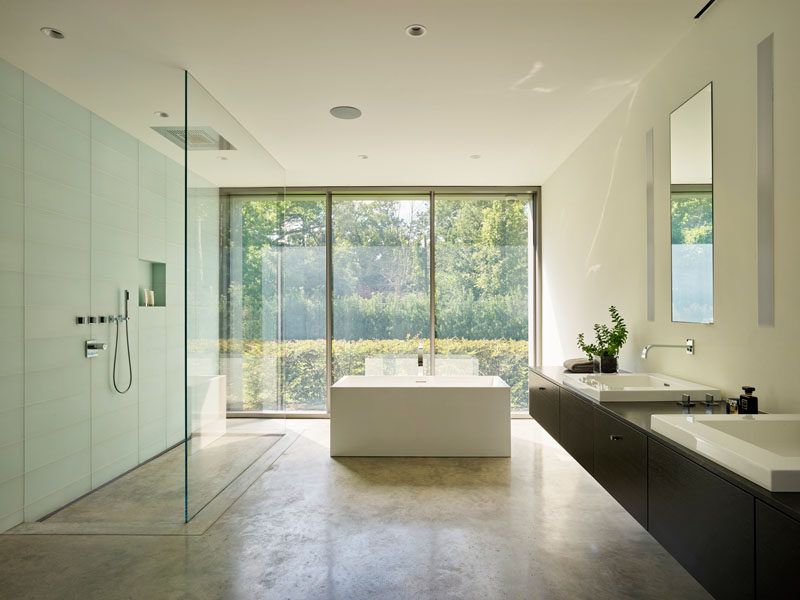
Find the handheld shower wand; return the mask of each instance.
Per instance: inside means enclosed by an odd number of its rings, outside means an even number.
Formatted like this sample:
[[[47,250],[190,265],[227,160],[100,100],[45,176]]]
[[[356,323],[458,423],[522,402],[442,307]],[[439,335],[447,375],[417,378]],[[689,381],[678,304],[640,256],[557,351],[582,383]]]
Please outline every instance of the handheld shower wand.
[[[128,290],[124,290],[124,316],[121,315],[115,319],[116,327],[116,334],[114,355],[112,371],[112,377],[114,388],[118,393],[123,394],[129,390],[132,384],[132,368],[129,338],[129,319],[128,304],[130,295]],[[125,321],[125,332],[129,371],[129,381],[127,387],[121,390],[118,385],[116,377],[117,371],[117,359],[119,344],[119,332],[121,319]]]

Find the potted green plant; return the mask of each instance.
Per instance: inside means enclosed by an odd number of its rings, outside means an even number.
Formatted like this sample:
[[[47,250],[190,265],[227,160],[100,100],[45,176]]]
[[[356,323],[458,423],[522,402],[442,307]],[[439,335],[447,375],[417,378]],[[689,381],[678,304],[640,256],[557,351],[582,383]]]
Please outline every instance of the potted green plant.
[[[577,339],[577,345],[593,363],[595,372],[606,373],[615,373],[618,369],[618,357],[619,351],[626,341],[628,334],[627,326],[615,306],[608,307],[612,322],[611,328],[604,324],[594,324],[593,328],[595,333],[596,343],[586,344],[583,332],[579,333]]]

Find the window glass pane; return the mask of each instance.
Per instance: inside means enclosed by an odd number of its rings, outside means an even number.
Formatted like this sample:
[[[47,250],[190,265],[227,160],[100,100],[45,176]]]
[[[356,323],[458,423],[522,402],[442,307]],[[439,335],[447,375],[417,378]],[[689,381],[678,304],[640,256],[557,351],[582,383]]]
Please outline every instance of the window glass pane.
[[[228,207],[230,237],[228,245],[227,275],[228,279],[224,321],[228,327],[225,360],[227,377],[229,410],[262,411],[291,411],[326,410],[325,309],[325,195],[233,196]]]
[[[529,281],[529,258],[528,249],[531,213],[531,196],[527,194],[473,194],[445,195],[437,194],[435,201],[435,264],[436,308],[435,374],[440,375],[498,375],[511,386],[512,412],[527,411],[528,403],[527,372],[529,333],[528,289]]]
[[[333,382],[346,375],[418,375],[417,348],[422,343],[424,350],[424,373],[429,374],[430,304],[429,235],[430,226],[429,195],[376,195],[334,195],[332,200],[333,264]]]

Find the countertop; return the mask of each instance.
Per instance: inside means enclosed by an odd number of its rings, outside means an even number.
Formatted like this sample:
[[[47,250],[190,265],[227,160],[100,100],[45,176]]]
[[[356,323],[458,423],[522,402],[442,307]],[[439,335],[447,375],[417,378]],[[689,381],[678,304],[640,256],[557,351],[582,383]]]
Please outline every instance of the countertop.
[[[674,402],[610,402],[602,403],[567,385],[562,377],[568,372],[561,366],[528,366],[531,371],[568,390],[572,393],[617,418],[622,420],[656,440],[727,480],[759,499],[794,518],[800,521],[800,492],[772,492],[748,480],[695,452],[652,430],[650,426],[650,417],[654,414],[683,414],[686,410]],[[707,407],[701,402],[697,402],[695,407],[691,409],[692,414],[706,414]],[[725,405],[721,403],[711,408],[711,414],[725,414]]]

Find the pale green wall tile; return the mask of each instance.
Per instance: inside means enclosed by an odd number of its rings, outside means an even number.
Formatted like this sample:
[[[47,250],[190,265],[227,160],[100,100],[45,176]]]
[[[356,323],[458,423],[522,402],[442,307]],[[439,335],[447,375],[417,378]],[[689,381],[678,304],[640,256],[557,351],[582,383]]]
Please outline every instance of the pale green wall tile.
[[[0,237],[0,271],[23,271],[23,244],[21,239],[5,235]]]
[[[0,59],[0,92],[21,101],[23,96],[23,72],[3,59]]]
[[[92,463],[93,467],[92,478],[92,487],[95,488],[136,466],[138,462],[138,431],[133,431],[114,439],[100,442],[92,447]]]
[[[23,172],[19,169],[0,164],[0,199],[7,202],[12,202],[21,204],[24,202],[23,191]]]
[[[33,208],[26,208],[25,215],[25,241],[41,242],[53,245],[64,246],[85,250],[89,250],[91,241],[90,234],[91,228],[88,220],[75,219]]]
[[[23,441],[23,408],[20,406],[5,410],[0,413],[0,440],[3,440],[5,445]]]
[[[69,424],[60,428],[48,431],[46,435],[33,436],[27,433],[25,441],[25,471],[28,473],[52,463],[58,461],[63,457],[68,456],[89,448],[90,430],[90,424],[88,418],[81,422]],[[86,406],[84,413],[88,414],[89,410],[88,393],[83,399]],[[57,489],[54,481],[47,485],[44,491]],[[26,431],[28,428],[28,421],[26,412]],[[89,471],[87,463],[85,473]]]
[[[23,104],[18,100],[7,95],[0,93],[0,129],[5,129],[17,135],[22,135],[23,131],[23,109],[22,111]]]
[[[61,397],[78,395],[88,388],[90,380],[90,366],[88,361],[84,360],[68,366],[40,371],[33,371],[25,374],[25,398],[32,403],[53,400]]]
[[[137,277],[135,276],[126,278],[103,279],[95,276],[92,281],[92,299],[93,311],[99,314],[121,314],[124,309],[123,302],[121,295],[123,290],[127,289],[131,291],[131,300],[130,305],[131,315],[135,318],[135,298],[137,282]],[[132,324],[130,333],[132,346],[135,338],[135,329]],[[113,327],[108,329],[113,333]]]
[[[151,171],[154,178],[158,178],[161,182],[163,188],[167,173],[166,157],[146,144],[139,142],[139,168],[143,171]]]
[[[23,515],[22,509],[23,503],[23,480],[22,476],[0,483],[0,532],[14,526],[22,521]]]
[[[88,219],[91,213],[90,196],[85,189],[81,190],[47,178],[27,173],[25,177],[25,206],[31,208],[37,208],[80,219]]]
[[[6,129],[0,129],[0,164],[17,169],[23,169],[23,144],[21,136]]]
[[[60,338],[36,339],[26,339],[25,350],[26,378],[30,372],[57,369],[71,366],[78,370],[87,365],[84,346],[86,335],[80,333],[75,336]],[[26,402],[38,400],[35,398],[31,398],[26,392]],[[88,370],[86,385],[88,390]]]
[[[166,201],[165,206],[166,211],[165,214],[168,224],[175,227],[176,231],[178,231],[182,241],[184,233],[183,226],[184,213],[182,204],[168,200]]]
[[[86,313],[86,304],[68,305],[59,304],[52,306],[26,306],[24,310],[25,332],[25,339],[41,339],[57,337],[67,337],[85,332],[88,337],[86,326],[76,325],[75,316]]]
[[[92,169],[92,194],[97,198],[104,200],[109,200],[117,204],[139,209],[139,185],[138,180],[134,181],[126,181],[98,169]]]
[[[101,414],[94,415],[92,423],[93,443],[98,444],[102,442],[112,441],[131,432],[135,432],[138,426],[138,403],[132,403],[118,409]],[[134,446],[125,448],[118,452],[116,457],[112,457],[106,462],[111,462],[123,455],[136,450],[134,442]]]
[[[81,395],[69,397],[63,397],[52,400],[26,405],[25,416],[25,431],[26,439],[41,436],[47,436],[54,432],[68,429],[71,425],[76,425],[88,420],[90,416],[90,401],[88,391],[84,391]],[[79,443],[79,447],[83,447],[84,441],[81,439],[70,443]],[[86,428],[80,428],[81,433],[88,432]],[[59,455],[51,455],[55,459]],[[85,443],[88,443],[88,435]]]
[[[140,378],[139,423],[142,424],[158,421],[164,422],[166,412],[166,390],[165,373],[163,372],[157,376],[144,378]]]
[[[162,419],[161,421],[155,421],[142,425],[139,430],[139,460],[142,461],[166,449],[166,427],[165,423]]]
[[[26,174],[34,175],[72,187],[88,194],[90,190],[90,174],[89,163],[55,151],[27,138],[25,145],[25,166]]]
[[[11,479],[18,478],[23,474],[24,464],[23,458],[24,448],[22,440],[15,442],[0,446],[0,486]],[[3,504],[0,499],[0,507],[6,508]],[[0,491],[0,498],[2,494]]]
[[[0,271],[0,306],[5,307],[21,307],[23,303],[23,274],[19,272],[5,271]]]
[[[8,410],[20,407],[23,403],[24,383],[24,378],[22,374],[18,374],[8,375],[0,377],[0,411]],[[0,446],[10,440],[0,439]]]
[[[12,344],[11,343],[17,344],[23,337],[23,328],[21,316],[21,311],[20,307],[0,307],[0,343]],[[0,443],[2,443],[2,438],[0,438]]]
[[[23,236],[24,210],[23,205],[21,204],[0,199],[0,236],[8,238],[17,238],[21,240]]]
[[[153,192],[164,197],[166,196],[166,184],[163,174],[149,169],[145,169],[140,166],[139,171],[139,182],[140,190],[145,189]]]
[[[30,106],[71,127],[86,136],[90,136],[90,115],[89,111],[26,73],[24,79],[24,101],[26,105]]]
[[[138,208],[138,180],[128,181],[119,178],[99,169],[93,169],[91,174],[92,180],[92,193],[95,199],[108,200],[112,201],[116,204],[120,204],[134,208]]]
[[[86,135],[81,133],[57,120],[27,105],[24,112],[24,134],[26,142],[33,141],[57,152],[71,157],[84,163],[88,163],[90,159],[90,138]]]
[[[95,251],[109,251],[135,258],[138,258],[138,237],[135,233],[114,227],[109,227],[96,223],[92,225],[92,246]]]
[[[156,238],[140,233],[139,240],[139,256],[142,260],[146,260],[154,262],[166,262],[166,246],[163,238]]]
[[[95,250],[93,253],[93,277],[103,279],[115,281],[137,281],[138,265],[138,258],[104,251]],[[131,307],[136,307],[136,288],[130,290],[131,292]]]
[[[108,201],[92,202],[92,221],[106,226],[115,227],[136,233],[138,233],[138,208],[135,206],[130,206],[118,204]]]
[[[163,216],[154,216],[146,213],[140,212],[139,217],[139,229],[140,237],[143,236],[160,240],[163,245],[165,241],[166,224]]]
[[[0,377],[23,373],[23,354],[18,347],[11,347],[4,344],[0,344]]]
[[[180,188],[180,197],[183,198],[183,190],[185,178],[184,166],[170,158],[165,159],[166,176],[169,182],[177,183]]]
[[[91,482],[89,473],[90,457],[90,452],[88,448],[31,472],[26,472],[25,481],[25,521],[36,520],[57,509],[72,500],[89,491]]]
[[[24,276],[25,306],[62,306],[79,310],[87,308],[90,300],[90,290],[87,284],[89,280],[72,278],[59,275],[52,275],[28,273]]]
[[[166,184],[166,196],[168,201],[174,203],[179,206],[182,215],[183,211],[185,190],[184,189],[184,181],[182,176],[180,179],[172,179],[168,178]]]
[[[166,216],[166,200],[163,195],[144,189],[140,189],[139,194],[139,210],[160,220],[164,220]]]
[[[138,183],[138,170],[136,160],[126,155],[93,140],[92,145],[92,168],[102,171],[127,182],[134,183]]]
[[[91,137],[105,146],[125,155],[138,164],[138,140],[107,121],[92,113],[91,118]]]
[[[74,277],[88,280],[90,273],[90,259],[89,250],[25,240],[25,264],[26,274],[48,274]],[[58,290],[53,290],[56,295]]]

